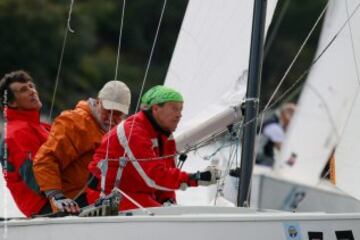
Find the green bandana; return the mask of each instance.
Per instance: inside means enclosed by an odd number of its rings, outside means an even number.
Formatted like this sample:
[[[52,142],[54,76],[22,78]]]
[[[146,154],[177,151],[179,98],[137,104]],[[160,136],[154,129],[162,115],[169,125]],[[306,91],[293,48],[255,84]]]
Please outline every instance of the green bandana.
[[[167,102],[183,102],[183,98],[181,94],[177,91],[173,89],[164,86],[158,85],[157,85],[148,90],[143,96],[141,100],[143,109],[144,108],[149,108],[153,105],[155,104],[159,104]]]

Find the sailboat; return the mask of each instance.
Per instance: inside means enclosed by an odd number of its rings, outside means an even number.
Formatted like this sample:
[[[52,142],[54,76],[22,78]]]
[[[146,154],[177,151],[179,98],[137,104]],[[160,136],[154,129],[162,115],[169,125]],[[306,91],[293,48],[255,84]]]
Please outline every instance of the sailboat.
[[[283,200],[281,204],[277,203],[283,210],[291,210],[288,205],[296,205],[296,211],[303,211],[350,212],[360,212],[359,195],[354,184],[355,174],[347,175],[357,167],[356,163],[355,146],[350,147],[357,133],[353,118],[359,110],[359,106],[356,101],[359,90],[359,32],[356,27],[359,20],[359,1],[330,1],[328,6],[315,60],[298,102],[298,108],[287,132],[287,138],[280,154],[280,158],[276,165],[270,181],[277,182],[278,187],[286,188],[284,182],[291,183],[285,192],[273,189],[271,191],[276,191]],[[336,162],[336,186],[320,178],[321,173],[335,148]],[[265,198],[270,196],[271,192],[265,189],[272,185],[268,183],[263,192]],[[305,196],[300,204],[294,203],[299,195]],[[264,204],[264,207],[270,207],[271,204]],[[346,164],[348,169],[344,171]],[[292,160],[290,165],[288,159]]]
[[[247,77],[247,67],[245,59],[240,57],[247,51],[245,37],[239,29],[237,33],[229,23],[226,27],[216,25],[217,21],[211,22],[212,29],[210,33],[201,35],[199,29],[204,25],[204,21],[195,22],[200,17],[194,14],[186,17],[183,26],[184,30],[180,33],[177,45],[169,69],[165,84],[180,90],[191,104],[186,102],[182,121],[175,135],[179,152],[190,150],[192,143],[209,136],[239,120],[241,115],[238,99],[244,99]],[[251,206],[263,209],[273,209],[291,211],[302,211],[349,212],[360,211],[360,202],[328,182],[320,179],[320,173],[333,145],[325,152],[319,145],[326,140],[326,136],[319,134],[320,129],[327,128],[327,135],[337,131],[323,123],[331,124],[332,118],[327,117],[326,112],[316,109],[321,104],[314,104],[314,99],[323,99],[308,95],[306,90],[311,87],[306,86],[300,101],[300,107],[290,127],[288,138],[281,154],[289,159],[294,152],[302,159],[291,169],[297,169],[299,165],[308,164],[302,171],[295,172],[284,166],[284,157],[279,161],[274,170],[265,167],[255,166],[252,182]],[[225,170],[230,165],[235,164],[236,160],[231,163],[231,152],[235,152],[236,139],[229,140],[231,133],[227,136],[211,142],[204,147],[189,153],[188,162],[184,164],[184,170],[193,171],[206,167],[212,158],[218,160]],[[222,191],[227,200],[227,204],[236,203],[239,179],[227,176],[223,189],[219,186],[192,190],[178,193],[179,203],[187,205],[213,203],[219,196],[218,192]],[[334,76],[346,76],[350,72],[354,75],[354,69],[345,69],[331,68],[338,74],[325,70],[335,56],[323,56],[313,68],[307,81],[309,86],[318,81],[319,88],[323,88],[325,83],[330,88],[344,87],[343,82],[339,82]],[[320,41],[318,55],[324,50],[341,26],[346,22],[347,16],[344,6],[342,10],[333,6],[340,3],[330,3]],[[335,44],[328,49],[329,54],[333,52],[340,52],[344,54],[343,59],[349,59],[349,50],[341,52],[344,41],[349,41],[348,37],[339,36]],[[231,32],[227,38],[220,36],[211,36],[216,32],[227,32]],[[270,0],[267,19],[271,19],[273,4]],[[343,117],[350,109],[342,109],[336,114]],[[216,49],[218,45],[232,46],[221,48],[221,53]],[[311,177],[313,181],[303,181],[303,177]],[[342,96],[349,98],[353,95],[346,95],[343,89]],[[293,147],[301,148],[301,152],[296,149],[288,150]],[[333,81],[329,83],[329,76],[333,76]],[[318,160],[314,167],[314,155]],[[348,84],[349,89],[353,89],[353,84]],[[243,44],[233,44],[239,40]],[[338,101],[333,96],[331,101]],[[216,10],[208,14],[214,15]],[[310,113],[319,112],[315,116]],[[354,76],[349,76],[350,82]],[[323,198],[328,200],[322,203]],[[347,44],[348,49],[352,45]],[[221,84],[217,84],[220,78]],[[318,128],[315,124],[323,127]],[[202,12],[197,9],[197,13]]]
[[[222,238],[239,238],[239,234],[243,239],[267,239],[271,240],[286,239],[356,239],[360,237],[360,214],[356,213],[339,214],[315,213],[298,213],[274,211],[259,211],[249,208],[219,207],[220,206],[191,207],[173,206],[175,207],[140,209],[113,216],[106,216],[86,217],[70,216],[59,218],[14,219],[0,222],[0,235],[5,239],[80,239],[94,239],[116,237],[123,239],[170,239],[199,238],[211,240]],[[231,8],[233,15],[219,15],[218,22],[225,16],[237,16],[238,12],[252,13],[252,3],[254,3],[254,18],[261,22],[264,16],[264,5],[267,1],[257,0],[252,1],[244,0],[229,0],[225,1],[213,0],[198,0],[189,2],[182,30],[186,35],[186,21],[194,14],[198,16],[198,20],[204,22],[210,19],[202,19],[198,13],[199,9],[213,9],[217,13],[226,8]],[[244,70],[240,70],[241,74],[233,74],[235,80],[244,78],[247,74]],[[202,140],[205,134],[197,134],[197,140]],[[224,116],[222,112],[215,112],[217,117]],[[245,14],[248,22],[252,17]],[[183,146],[187,146],[189,142],[183,141]],[[226,37],[226,32],[222,32],[221,37]],[[201,85],[197,90],[201,89],[206,86]],[[230,47],[228,44],[220,47]],[[199,31],[205,30],[200,26]],[[188,114],[184,111],[184,118]]]

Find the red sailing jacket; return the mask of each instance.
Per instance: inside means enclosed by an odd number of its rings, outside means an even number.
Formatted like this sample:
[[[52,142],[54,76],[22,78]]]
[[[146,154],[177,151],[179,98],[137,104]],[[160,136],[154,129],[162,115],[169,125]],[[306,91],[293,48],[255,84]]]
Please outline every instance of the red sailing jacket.
[[[196,181],[190,180],[188,174],[179,170],[175,165],[175,160],[173,156],[176,152],[175,142],[172,137],[168,137],[160,129],[156,130],[155,124],[152,124],[149,117],[143,112],[139,112],[126,120],[124,124],[125,132],[131,150],[145,172],[157,185],[172,189],[179,189],[182,183],[186,183],[190,186],[197,186]],[[124,155],[124,150],[119,142],[117,134],[117,127],[115,127],[103,138],[101,146],[97,150],[92,161],[89,165],[89,170],[96,178],[97,185],[87,189],[88,200],[91,204],[98,198],[100,186],[100,170],[97,166],[100,161],[105,158],[107,146],[109,140],[109,148],[108,157],[110,160],[106,180],[106,192],[107,194],[113,189],[117,171],[119,165],[117,160]],[[148,186],[131,163],[127,162],[122,174],[120,185],[120,189],[130,196],[144,207],[153,207],[160,206],[168,200],[175,201],[175,192],[158,190]],[[122,210],[138,208],[123,196],[118,209]],[[129,139],[130,130],[132,127],[131,138]],[[170,156],[159,159],[160,156]]]
[[[45,123],[40,122],[39,113],[38,111],[21,111],[7,108],[7,120],[6,137],[5,139],[7,147],[7,171],[3,171],[7,185],[19,209],[28,217],[34,214],[37,214],[46,203],[47,199],[40,194],[39,187],[34,177],[32,165],[33,163],[33,159],[40,146],[46,141],[50,130],[50,125]],[[4,160],[2,155],[2,161]]]

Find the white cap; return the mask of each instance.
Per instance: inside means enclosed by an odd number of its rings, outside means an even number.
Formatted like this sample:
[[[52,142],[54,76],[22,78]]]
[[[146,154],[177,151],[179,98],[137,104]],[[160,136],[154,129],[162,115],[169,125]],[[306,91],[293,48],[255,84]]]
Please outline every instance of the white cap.
[[[116,110],[128,115],[131,99],[131,94],[129,89],[126,84],[120,81],[114,80],[107,82],[100,91],[98,95],[98,97],[102,102],[103,107],[108,110]]]

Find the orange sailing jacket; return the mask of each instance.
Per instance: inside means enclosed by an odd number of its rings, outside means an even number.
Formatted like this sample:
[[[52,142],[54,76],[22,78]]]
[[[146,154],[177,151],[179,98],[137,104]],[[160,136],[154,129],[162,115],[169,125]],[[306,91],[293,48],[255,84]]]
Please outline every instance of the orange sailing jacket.
[[[83,189],[86,184],[88,177],[88,171],[87,167],[93,155],[96,148],[100,145],[101,139],[104,133],[96,120],[93,116],[87,101],[80,101],[74,110],[63,111],[60,116],[55,119],[48,139],[39,150],[34,160],[34,172],[41,191],[54,190],[62,190],[66,197],[73,198]]]

